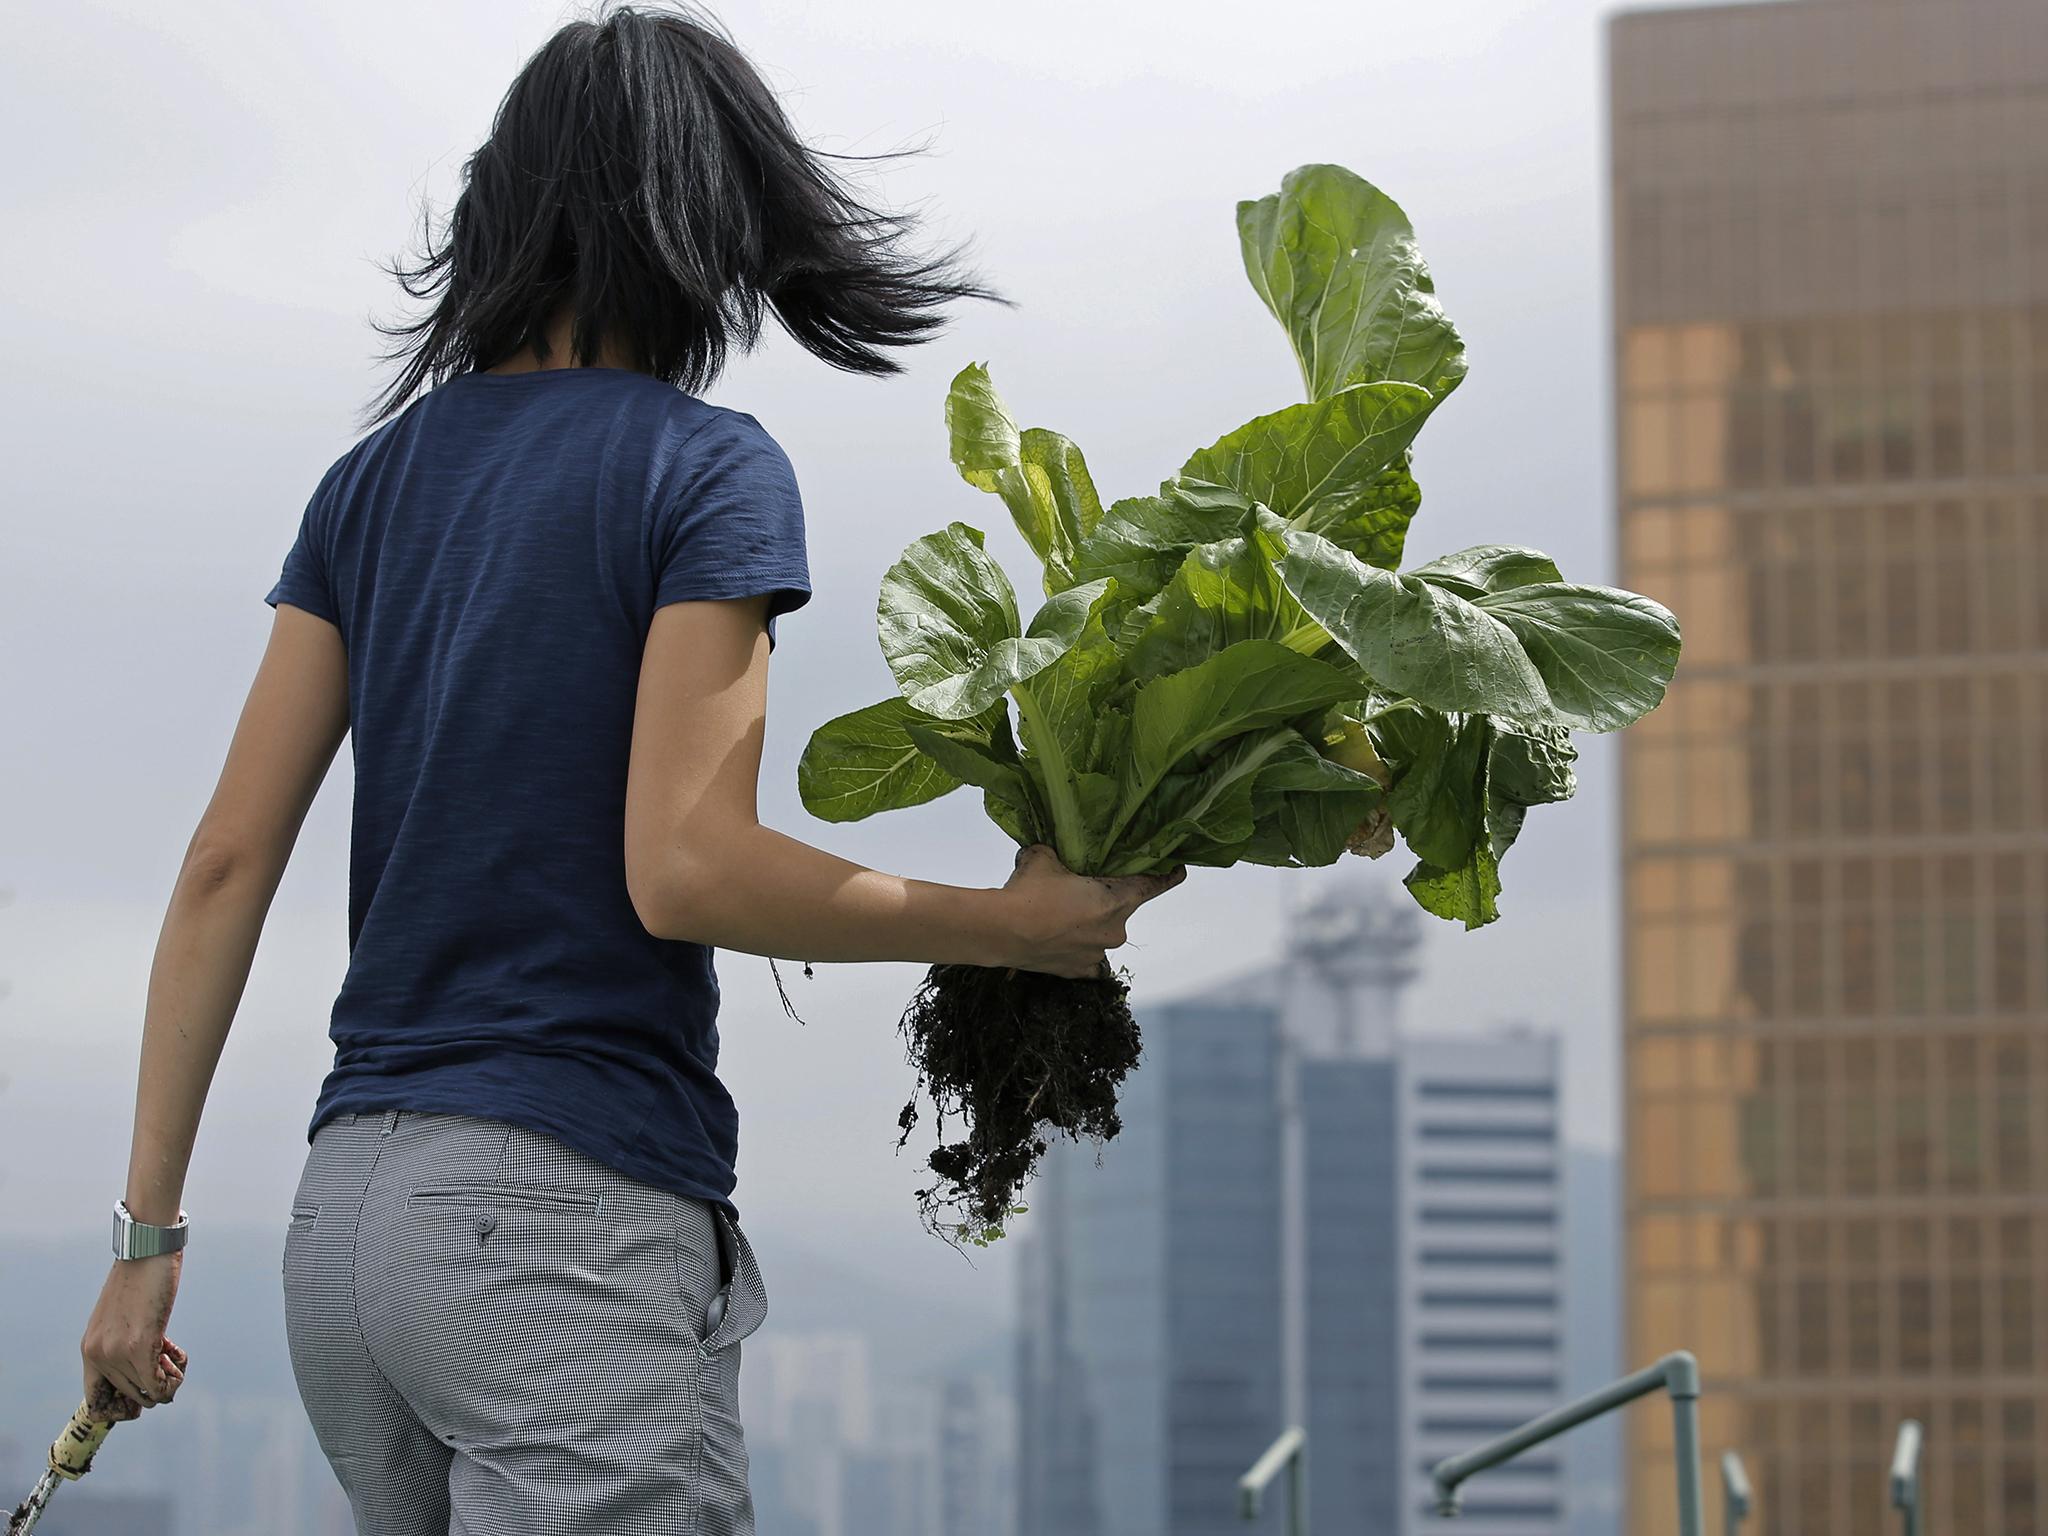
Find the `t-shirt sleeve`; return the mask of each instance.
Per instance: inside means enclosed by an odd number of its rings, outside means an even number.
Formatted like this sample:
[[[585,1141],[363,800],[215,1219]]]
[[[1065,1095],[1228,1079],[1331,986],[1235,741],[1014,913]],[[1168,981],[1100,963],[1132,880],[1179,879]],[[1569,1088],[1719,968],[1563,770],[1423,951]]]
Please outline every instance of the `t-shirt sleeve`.
[[[282,601],[339,625],[338,608],[333,598],[322,531],[325,520],[322,515],[326,494],[335,476],[331,469],[314,492],[302,515],[295,540],[285,556],[280,575],[263,600],[274,608]]]
[[[685,461],[674,494],[661,509],[655,532],[656,607],[680,601],[732,599],[765,595],[768,599],[768,630],[772,643],[775,617],[806,604],[811,594],[805,544],[803,507],[793,468],[784,450],[750,414],[729,410],[696,432],[683,447]]]

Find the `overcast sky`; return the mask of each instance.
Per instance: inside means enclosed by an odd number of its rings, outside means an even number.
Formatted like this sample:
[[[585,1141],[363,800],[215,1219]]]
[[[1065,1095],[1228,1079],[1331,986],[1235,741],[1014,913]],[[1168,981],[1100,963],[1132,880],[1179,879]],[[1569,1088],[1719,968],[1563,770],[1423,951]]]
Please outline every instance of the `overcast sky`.
[[[1080,443],[1106,499],[1149,491],[1193,449],[1300,396],[1292,353],[1242,275],[1233,212],[1303,161],[1340,161],[1404,205],[1471,354],[1471,376],[1418,443],[1424,510],[1409,539],[1414,561],[1483,540],[1544,547],[1574,579],[1612,581],[1600,7],[1591,0],[1443,0],[1438,4],[1040,0],[1028,10],[903,1],[764,3],[718,9],[820,147],[861,154],[929,142],[931,152],[878,173],[884,199],[925,209],[932,242],[971,237],[982,270],[1021,307],[971,306],[893,382],[838,375],[773,330],[709,395],[757,415],[791,453],[806,499],[816,600],[782,627],[773,676],[763,810],[783,830],[900,873],[990,885],[1006,874],[1010,849],[966,797],[844,829],[810,822],[794,797],[795,758],[816,722],[890,691],[872,627],[877,579],[908,540],[958,517],[977,523],[1016,572],[1022,551],[998,504],[962,484],[946,459],[941,400],[959,366],[985,360],[1022,424],[1055,427]],[[17,10],[0,64],[0,125],[5,125],[6,489],[0,507],[0,884],[14,899],[0,911],[0,1231],[101,1230],[126,1166],[140,1011],[162,910],[273,620],[263,601],[319,474],[352,442],[351,417],[380,381],[368,315],[393,316],[401,296],[374,263],[409,247],[424,199],[441,212],[516,68],[572,10],[503,0],[215,0],[181,6],[77,0]],[[762,960],[725,957],[722,1071],[742,1109],[739,1203],[747,1223],[987,1302],[1002,1282],[1001,1251],[970,1271],[916,1227],[914,1161],[893,1151],[895,1115],[910,1087],[894,1022],[916,978],[911,967],[836,967],[794,987],[806,1028],[781,1015]],[[1616,757],[1585,741],[1578,800],[1538,811],[1505,868],[1504,919],[1476,935],[1434,921],[1408,1020],[1422,1030],[1548,1025],[1567,1038],[1569,1134],[1598,1145],[1614,1139]],[[282,1223],[329,1048],[326,1017],[345,966],[349,762],[345,746],[309,819],[277,900],[208,1106],[186,1195],[196,1222]],[[1126,952],[1141,996],[1160,997],[1267,959],[1279,945],[1285,906],[1333,875],[1244,868],[1196,875],[1140,918]],[[1399,890],[1403,855],[1340,872]]]

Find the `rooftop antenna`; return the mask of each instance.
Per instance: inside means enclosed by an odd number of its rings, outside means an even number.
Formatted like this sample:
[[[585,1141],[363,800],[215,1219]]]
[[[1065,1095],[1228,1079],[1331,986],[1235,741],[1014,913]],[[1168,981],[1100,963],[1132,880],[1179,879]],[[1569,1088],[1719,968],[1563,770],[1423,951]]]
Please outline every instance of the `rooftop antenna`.
[[[1335,1040],[1338,1053],[1351,1057],[1389,1044],[1397,1026],[1401,993],[1419,976],[1422,927],[1416,908],[1362,882],[1331,883],[1291,913],[1286,949],[1294,967],[1312,974],[1335,1004]],[[1375,1038],[1369,1042],[1360,1037],[1369,1024]]]

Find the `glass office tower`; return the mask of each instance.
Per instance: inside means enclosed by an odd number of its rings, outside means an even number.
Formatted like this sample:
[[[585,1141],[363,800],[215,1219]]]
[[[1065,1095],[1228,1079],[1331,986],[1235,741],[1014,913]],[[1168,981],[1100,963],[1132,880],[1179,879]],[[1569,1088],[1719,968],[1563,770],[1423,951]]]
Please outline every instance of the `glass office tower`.
[[[1628,1336],[1633,1363],[1690,1345],[1706,1373],[1706,1452],[1741,1451],[1758,1491],[1754,1533],[1841,1536],[1885,1529],[1885,1468],[1898,1419],[1927,1425],[1928,1528],[1961,1535],[2048,1530],[2048,223],[2048,5],[2039,0],[1784,0],[1621,14],[1608,31],[1621,580],[1678,612],[1686,654],[1668,703],[1625,737],[1624,878]],[[1632,1422],[1629,1530],[1673,1530],[1668,1415],[1640,1411]]]

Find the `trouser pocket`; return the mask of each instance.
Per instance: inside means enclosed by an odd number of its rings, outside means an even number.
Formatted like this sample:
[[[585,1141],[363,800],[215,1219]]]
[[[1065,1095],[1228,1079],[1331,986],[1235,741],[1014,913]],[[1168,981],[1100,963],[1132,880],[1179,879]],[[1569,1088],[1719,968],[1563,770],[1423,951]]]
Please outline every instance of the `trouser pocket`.
[[[764,1323],[767,1311],[767,1296],[750,1243],[741,1227],[719,1205],[709,1205],[716,1237],[723,1282],[708,1311],[701,1349],[706,1355],[718,1353],[752,1334]]]

